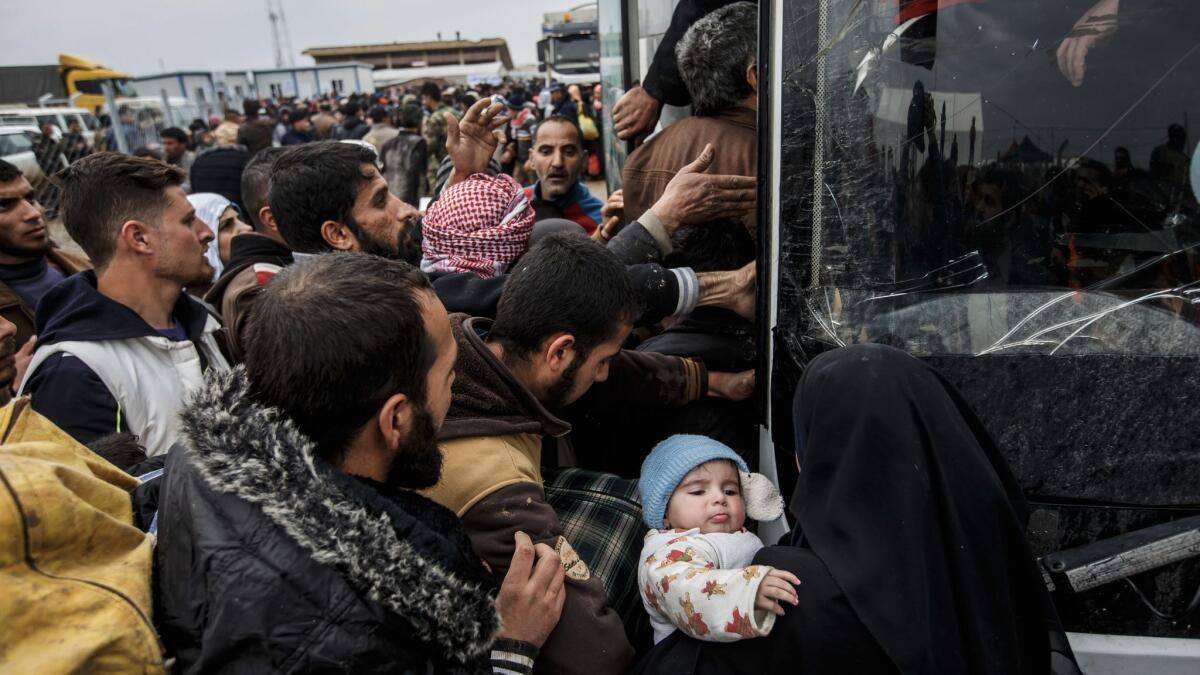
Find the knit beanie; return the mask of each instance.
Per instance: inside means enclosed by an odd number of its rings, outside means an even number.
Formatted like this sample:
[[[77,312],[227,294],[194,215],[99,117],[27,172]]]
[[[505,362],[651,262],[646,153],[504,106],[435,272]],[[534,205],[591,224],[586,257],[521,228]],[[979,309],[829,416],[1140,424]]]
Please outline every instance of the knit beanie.
[[[422,221],[422,270],[427,273],[446,272],[471,272],[485,279],[505,273],[510,265],[526,251],[535,218],[535,211],[521,186],[510,176],[503,174],[492,176],[482,173],[476,173],[446,189],[438,200],[430,206]]]
[[[738,469],[747,517],[757,521],[771,521],[782,515],[783,501],[776,486],[763,475],[750,472],[744,460],[728,446],[706,436],[679,434],[668,438],[656,445],[642,464],[639,483],[644,522],[652,529],[661,529],[669,500],[677,486],[690,471],[707,462],[714,460],[727,460],[733,462]]]

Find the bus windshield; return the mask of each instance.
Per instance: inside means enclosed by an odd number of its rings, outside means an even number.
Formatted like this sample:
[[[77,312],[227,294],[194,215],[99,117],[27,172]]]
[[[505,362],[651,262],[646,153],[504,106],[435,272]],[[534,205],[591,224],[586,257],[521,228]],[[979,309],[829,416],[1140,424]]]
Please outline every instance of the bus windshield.
[[[1168,0],[1118,4],[1117,0],[1073,0],[1051,3],[1028,0],[816,0],[785,4],[784,57],[781,137],[784,149],[779,190],[781,313],[802,317],[790,336],[819,349],[859,342],[885,342],[918,354],[1078,354],[1200,355],[1200,207],[1190,174],[1199,133],[1189,123],[1200,118],[1200,48],[1195,31],[1170,27],[1200,26],[1200,3]]]

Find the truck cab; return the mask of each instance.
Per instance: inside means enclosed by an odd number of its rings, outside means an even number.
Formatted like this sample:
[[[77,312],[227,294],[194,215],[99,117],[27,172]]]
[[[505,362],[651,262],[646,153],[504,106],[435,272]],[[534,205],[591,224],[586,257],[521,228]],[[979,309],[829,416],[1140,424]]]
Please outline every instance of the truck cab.
[[[93,110],[105,104],[105,97],[102,85],[107,82],[112,88],[114,96],[119,98],[136,96],[136,92],[133,88],[128,74],[107,68],[90,60],[68,54],[59,54],[59,70],[68,95],[75,106],[88,110]]]
[[[545,72],[548,80],[569,84],[595,83],[600,80],[600,41],[598,31],[597,3],[593,2],[580,5],[563,12],[551,12],[544,14],[542,28],[543,39],[538,42],[539,69]]]

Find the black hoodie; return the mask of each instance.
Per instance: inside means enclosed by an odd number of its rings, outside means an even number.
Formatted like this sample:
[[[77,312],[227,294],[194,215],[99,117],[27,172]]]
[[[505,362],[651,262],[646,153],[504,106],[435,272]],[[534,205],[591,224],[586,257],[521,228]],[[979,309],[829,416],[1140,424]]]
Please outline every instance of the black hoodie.
[[[116,400],[96,373],[79,359],[60,352],[49,357],[35,371],[28,373],[23,392],[31,395],[33,408],[83,444],[123,429]],[[38,307],[36,317],[39,348],[70,341],[100,342],[162,335],[131,309],[101,294],[97,289],[97,279],[94,271],[85,271],[68,278],[44,295]],[[208,311],[182,291],[171,314],[175,322],[193,344],[201,340],[208,318]],[[203,350],[197,349],[203,359]]]

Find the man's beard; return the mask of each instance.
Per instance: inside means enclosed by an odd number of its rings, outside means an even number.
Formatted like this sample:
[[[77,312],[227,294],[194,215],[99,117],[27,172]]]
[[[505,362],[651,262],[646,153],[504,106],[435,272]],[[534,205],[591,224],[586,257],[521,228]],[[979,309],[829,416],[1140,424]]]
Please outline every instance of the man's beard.
[[[440,478],[443,460],[443,456],[436,439],[437,430],[428,411],[423,406],[414,406],[414,416],[409,434],[400,447],[396,457],[388,471],[387,482],[390,488],[418,490],[435,486]]]
[[[568,400],[575,385],[576,376],[585,358],[576,353],[571,363],[566,369],[555,384],[551,386],[547,393],[547,399],[544,404],[552,411],[560,411],[572,402]]]
[[[414,245],[405,227],[401,229],[397,241],[389,242],[378,240],[364,228],[355,223],[351,223],[352,229],[359,241],[361,252],[375,255],[392,260],[401,260],[413,265],[419,265],[421,253],[420,248]]]

